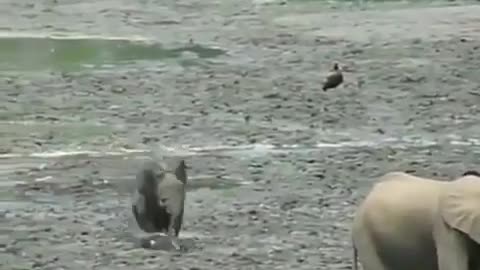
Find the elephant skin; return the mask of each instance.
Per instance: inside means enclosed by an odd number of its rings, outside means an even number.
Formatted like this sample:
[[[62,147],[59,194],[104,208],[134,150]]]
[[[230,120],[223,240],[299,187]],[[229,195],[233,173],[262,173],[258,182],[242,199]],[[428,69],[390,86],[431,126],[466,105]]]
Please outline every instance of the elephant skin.
[[[418,177],[402,172],[391,172],[382,176],[365,199],[358,208],[355,214],[352,227],[352,237],[354,252],[354,265],[353,269],[357,269],[357,257],[364,270],[474,270],[480,269],[480,215],[480,177],[472,173],[466,173],[461,177],[453,181],[443,181]]]
[[[148,233],[166,233],[171,239],[172,243],[176,249],[180,249],[177,240],[182,225],[184,209],[184,204],[186,192],[185,186],[187,181],[186,167],[184,161],[180,160],[173,171],[169,170],[153,160],[149,160],[144,163],[142,168],[136,176],[137,186],[134,195],[132,207],[132,211],[139,228]]]

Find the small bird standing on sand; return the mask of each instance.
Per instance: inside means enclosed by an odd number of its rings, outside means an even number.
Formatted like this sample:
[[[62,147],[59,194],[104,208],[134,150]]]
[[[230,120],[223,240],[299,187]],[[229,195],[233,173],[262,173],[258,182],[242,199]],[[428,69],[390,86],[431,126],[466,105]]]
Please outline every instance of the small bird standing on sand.
[[[332,71],[329,74],[326,78],[323,84],[323,88],[322,86],[323,91],[327,91],[326,90],[331,88],[335,88],[340,85],[343,81],[343,75],[337,63],[334,63]]]

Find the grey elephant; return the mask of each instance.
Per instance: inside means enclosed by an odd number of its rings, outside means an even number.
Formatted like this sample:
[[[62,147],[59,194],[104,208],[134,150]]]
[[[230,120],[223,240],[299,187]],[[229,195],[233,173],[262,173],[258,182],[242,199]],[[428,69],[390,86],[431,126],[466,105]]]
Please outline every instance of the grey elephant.
[[[173,171],[153,160],[148,160],[143,165],[136,177],[137,183],[137,187],[135,191],[132,207],[133,214],[138,225],[142,230],[148,233],[166,233],[169,237],[174,248],[178,250],[180,247],[178,241],[178,236],[181,229],[184,211],[184,204],[186,191],[185,186],[187,182],[186,166],[184,160],[180,160]]]
[[[356,211],[352,227],[352,237],[354,252],[354,269],[358,269],[358,259],[365,270],[476,270],[480,268],[480,174],[474,171],[470,171],[454,181],[443,181],[418,177],[402,172],[393,172],[383,175]]]

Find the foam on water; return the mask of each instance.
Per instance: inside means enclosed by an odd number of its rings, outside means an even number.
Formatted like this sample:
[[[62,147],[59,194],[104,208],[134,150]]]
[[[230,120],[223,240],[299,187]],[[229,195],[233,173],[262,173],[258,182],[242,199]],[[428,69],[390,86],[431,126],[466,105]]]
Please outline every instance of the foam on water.
[[[9,125],[17,125],[28,126],[49,125],[61,126],[68,125],[87,125],[102,126],[106,126],[105,124],[98,122],[89,122],[80,124],[72,122],[62,121],[58,121],[54,123],[50,121],[27,120],[17,121],[19,120],[17,120],[0,120],[0,124]]]
[[[351,141],[347,141],[335,143],[319,143],[312,145],[308,145],[292,144],[288,145],[258,144],[248,144],[235,146],[223,145],[192,146],[184,145],[180,147],[161,146],[161,153],[165,153],[184,156],[218,154],[239,155],[265,155],[273,153],[290,152],[304,152],[319,151],[326,148],[379,148],[388,147],[393,148],[426,147],[447,144],[461,146],[480,146],[480,139],[470,138],[462,140],[454,139],[446,140],[448,139],[437,140],[418,138],[409,138],[386,138],[374,140]],[[71,156],[80,156],[82,155],[95,157],[112,156],[121,156],[135,154],[150,153],[150,149],[133,149],[120,148],[110,151],[80,150],[62,150],[45,152],[29,153],[16,153],[0,154],[0,159],[28,157],[37,158],[53,158]],[[458,136],[452,135],[451,138]]]
[[[92,35],[80,33],[76,33],[52,32],[47,33],[33,32],[28,32],[24,31],[20,32],[8,31],[0,31],[0,38],[40,38],[63,39],[88,39],[111,40],[125,40],[132,41],[153,42],[153,39],[142,36],[137,35],[127,36],[112,36],[96,35]]]

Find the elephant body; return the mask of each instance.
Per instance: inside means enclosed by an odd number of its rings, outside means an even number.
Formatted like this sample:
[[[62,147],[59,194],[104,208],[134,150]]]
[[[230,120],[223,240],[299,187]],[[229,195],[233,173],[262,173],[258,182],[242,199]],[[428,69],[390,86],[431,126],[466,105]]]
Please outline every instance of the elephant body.
[[[139,227],[144,231],[150,233],[166,233],[173,237],[178,237],[182,224],[184,210],[185,192],[185,186],[187,179],[185,168],[185,164],[182,159],[174,170],[169,171],[153,160],[149,160],[143,166],[136,178],[138,186],[135,191],[132,206],[132,211]]]
[[[354,248],[362,265],[365,270],[455,270],[480,269],[476,267],[480,240],[480,178],[472,175],[466,175],[454,181],[449,182],[423,178],[400,172],[392,172],[384,175],[372,190],[359,207],[355,215],[352,228],[352,237]]]

